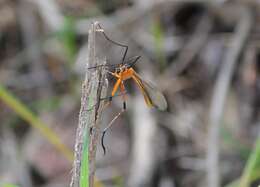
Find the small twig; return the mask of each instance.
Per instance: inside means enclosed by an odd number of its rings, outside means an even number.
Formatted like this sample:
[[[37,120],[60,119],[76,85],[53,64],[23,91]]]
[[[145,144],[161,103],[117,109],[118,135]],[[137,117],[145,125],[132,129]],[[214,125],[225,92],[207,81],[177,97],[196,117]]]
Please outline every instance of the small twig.
[[[252,25],[252,17],[249,9],[245,7],[242,7],[240,20],[237,25],[235,34],[229,50],[226,55],[221,68],[220,72],[213,90],[213,94],[211,104],[209,118],[209,134],[207,156],[208,161],[207,165],[208,185],[206,186],[213,187],[219,187],[220,185],[219,157],[219,133],[220,127],[225,105],[225,103],[228,92],[234,72],[236,63],[237,63],[242,50],[245,45],[251,29]]]
[[[103,105],[101,98],[104,98],[107,90],[106,75],[105,71],[104,66],[100,66],[98,69],[87,70],[84,83],[83,83],[81,103],[81,108],[79,116],[79,123],[77,133],[75,148],[75,157],[73,173],[71,187],[88,186],[87,184],[82,184],[83,180],[82,179],[84,171],[90,177],[84,175],[86,183],[89,183],[89,187],[94,187],[95,161],[96,149],[100,135],[100,118]],[[98,28],[98,22],[93,23],[89,32],[88,48],[87,61],[87,68],[106,63],[105,57],[100,51],[101,44],[98,44],[97,39],[99,33]],[[89,136],[90,128],[92,128],[92,132],[91,136]],[[85,160],[87,156],[89,159]]]

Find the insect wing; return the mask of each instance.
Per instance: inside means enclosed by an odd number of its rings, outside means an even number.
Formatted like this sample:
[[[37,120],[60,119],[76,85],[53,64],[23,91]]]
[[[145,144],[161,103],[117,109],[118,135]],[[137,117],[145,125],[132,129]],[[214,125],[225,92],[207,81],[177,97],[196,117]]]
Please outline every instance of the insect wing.
[[[142,86],[146,94],[149,98],[153,105],[154,106],[160,110],[163,111],[167,109],[167,103],[165,98],[163,94],[151,83],[143,80],[140,76],[141,75],[136,74],[136,76],[142,84]]]

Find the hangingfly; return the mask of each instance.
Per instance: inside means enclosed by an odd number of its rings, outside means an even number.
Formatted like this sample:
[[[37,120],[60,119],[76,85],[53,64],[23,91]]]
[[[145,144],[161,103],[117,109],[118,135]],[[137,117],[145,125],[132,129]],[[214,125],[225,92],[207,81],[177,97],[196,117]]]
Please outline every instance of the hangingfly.
[[[139,60],[141,56],[136,56],[126,61],[125,58],[128,50],[128,46],[126,45],[121,44],[110,39],[105,33],[101,26],[99,24],[100,30],[98,31],[101,31],[106,39],[114,44],[122,47],[125,48],[124,54],[121,63],[113,65],[106,65],[109,66],[113,66],[115,67],[115,71],[108,71],[109,75],[110,74],[117,79],[117,80],[112,90],[111,95],[109,98],[109,101],[106,106],[108,106],[111,102],[119,88],[120,90],[120,95],[122,95],[123,103],[123,107],[122,111],[117,114],[103,131],[101,142],[103,150],[105,155],[106,151],[104,144],[104,136],[107,130],[111,127],[114,122],[126,109],[126,91],[124,83],[125,80],[132,79],[134,80],[141,92],[148,107],[154,107],[162,111],[166,110],[167,108],[167,104],[166,100],[164,96],[153,84],[148,82],[141,78],[141,76],[137,74],[135,70],[133,69],[133,65]],[[95,68],[96,67],[92,67],[88,69]]]

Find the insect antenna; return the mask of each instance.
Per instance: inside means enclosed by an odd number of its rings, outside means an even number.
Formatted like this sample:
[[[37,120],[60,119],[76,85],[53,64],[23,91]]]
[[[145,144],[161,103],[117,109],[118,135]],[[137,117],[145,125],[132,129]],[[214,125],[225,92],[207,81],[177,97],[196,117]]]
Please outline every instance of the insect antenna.
[[[108,37],[104,31],[104,29],[100,26],[102,25],[98,24],[99,28],[101,29],[104,36],[107,40],[114,44],[122,47],[125,48],[124,54],[122,59],[121,64],[124,64],[125,58],[127,54],[128,50],[128,46],[115,41],[114,41]]]
[[[138,61],[141,57],[142,56],[135,56],[130,59],[133,59],[135,60],[127,65],[129,65],[129,67],[133,67]],[[134,59],[134,58],[135,58],[136,59]]]
[[[115,96],[109,96],[98,99],[101,101],[106,100],[111,100],[111,98],[118,97],[129,93],[126,91],[124,92],[119,94],[113,95]],[[93,110],[93,109],[97,104],[98,103],[95,104],[88,109],[86,110],[89,111]]]

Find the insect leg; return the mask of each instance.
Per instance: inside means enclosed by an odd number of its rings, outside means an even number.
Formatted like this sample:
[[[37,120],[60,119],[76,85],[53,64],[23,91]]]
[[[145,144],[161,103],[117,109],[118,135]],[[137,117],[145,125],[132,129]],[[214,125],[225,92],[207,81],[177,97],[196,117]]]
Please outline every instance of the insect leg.
[[[128,65],[131,67],[142,57],[140,56],[134,56],[133,59],[134,59],[133,62],[132,62]]]
[[[122,81],[120,85],[120,92],[122,93],[123,105],[123,110],[126,110],[126,95],[125,92],[126,94],[125,90],[126,92],[125,87],[123,81]]]
[[[125,99],[126,101],[125,88],[123,83],[119,78],[120,82],[120,91],[123,95],[122,94],[123,100],[123,109],[112,119],[108,125],[103,131],[101,139],[101,144],[104,152],[104,156],[106,153],[106,149],[104,143],[104,137],[106,132],[114,123],[117,118],[125,112],[126,108],[126,103]]]
[[[126,90],[125,92],[123,92],[119,94],[103,98],[100,98],[100,100],[106,100],[103,102],[106,102],[104,106],[102,107],[102,111],[106,109],[107,107],[111,105],[112,101],[112,98],[115,97],[122,96],[127,94]],[[93,129],[93,127],[90,127],[90,135],[92,135]],[[96,105],[97,104],[93,105],[89,110],[86,111],[94,110],[93,109]]]
[[[101,112],[102,113],[107,107],[111,105],[112,101],[112,96],[111,96],[109,97],[108,98],[108,99],[104,106],[102,107]],[[93,133],[93,126],[91,126],[89,132],[91,136]]]
[[[102,111],[110,105],[112,101],[113,96],[114,97],[117,90],[121,82],[121,79],[118,79],[115,85],[114,84],[113,90],[110,97],[108,98],[109,100],[108,101],[103,108]],[[94,128],[90,127],[90,136],[92,133],[93,129]]]

